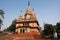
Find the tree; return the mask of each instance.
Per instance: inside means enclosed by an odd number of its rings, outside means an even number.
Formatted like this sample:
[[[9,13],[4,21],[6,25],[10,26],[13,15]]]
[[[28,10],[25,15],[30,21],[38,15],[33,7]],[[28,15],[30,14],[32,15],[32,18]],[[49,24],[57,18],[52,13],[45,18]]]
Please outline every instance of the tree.
[[[57,22],[56,26],[56,30],[58,35],[58,38],[60,38],[60,22]]]
[[[56,25],[57,29],[56,28],[57,32],[60,32],[60,23],[59,21]]]
[[[2,17],[4,20],[4,11],[2,10],[0,10],[0,28],[1,30],[1,26],[3,22]]]
[[[10,32],[15,32],[15,30],[16,20],[17,19],[13,20],[11,25],[6,29],[4,30]]]
[[[44,27],[43,34],[46,36],[53,36],[53,28],[52,24],[45,24]]]

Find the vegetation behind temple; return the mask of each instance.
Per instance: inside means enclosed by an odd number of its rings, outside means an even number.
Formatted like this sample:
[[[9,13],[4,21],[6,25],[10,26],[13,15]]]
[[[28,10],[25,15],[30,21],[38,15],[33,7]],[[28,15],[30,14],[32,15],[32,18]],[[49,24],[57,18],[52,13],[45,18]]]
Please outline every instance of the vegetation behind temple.
[[[0,9],[0,28],[1,30],[1,26],[3,23],[4,15],[4,11]]]
[[[43,32],[44,36],[49,36],[49,34],[52,38],[53,32],[53,28],[52,24],[46,24],[45,23]]]
[[[44,30],[42,30],[43,35],[46,37],[47,36],[51,38],[53,38],[54,33],[57,32],[57,37],[60,38],[60,22],[57,22],[56,25],[49,24],[45,23],[47,24],[44,24]]]
[[[6,32],[15,32],[15,28],[16,20],[17,19],[13,20],[11,25],[6,29],[3,30]]]
[[[54,32],[57,32],[58,38],[60,38],[60,22],[57,22],[56,25],[48,24],[49,23],[44,24],[44,30],[41,31],[43,32],[41,32],[43,36],[50,36],[48,37],[52,38],[54,34]],[[14,20],[13,20],[10,26],[6,29],[3,30],[7,32],[8,31],[9,32],[13,32],[14,34],[15,30],[16,19]],[[1,25],[3,24],[4,15],[4,11],[2,10],[0,10],[0,17],[1,15],[0,20],[0,27],[1,29]],[[4,32],[0,31],[0,35],[1,34]]]
[[[52,38],[54,34],[54,32],[57,32],[58,36],[59,39],[60,37],[60,22],[57,22],[56,25],[48,24],[49,23],[44,24],[44,30],[41,31],[43,32],[41,32],[43,36],[49,36],[47,37]],[[3,31],[13,32],[14,34],[15,30],[15,26],[16,20],[17,19],[13,20],[11,25],[6,29]]]

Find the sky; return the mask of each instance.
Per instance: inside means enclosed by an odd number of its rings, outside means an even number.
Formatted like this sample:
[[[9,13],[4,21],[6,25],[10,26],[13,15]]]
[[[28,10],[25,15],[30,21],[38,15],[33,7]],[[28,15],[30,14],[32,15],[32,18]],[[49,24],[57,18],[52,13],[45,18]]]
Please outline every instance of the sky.
[[[41,27],[43,28],[44,23],[46,23],[56,25],[57,22],[60,22],[60,0],[0,0],[0,9],[2,9],[3,10],[5,14],[4,15],[5,19],[4,17],[3,22],[2,29],[4,29],[8,27],[9,27],[9,24],[10,26],[13,20],[18,18],[19,15],[21,10],[22,10],[23,15],[24,15],[27,9],[28,5],[28,1],[30,1],[30,6],[32,10],[34,7],[34,11],[35,13],[40,26]]]

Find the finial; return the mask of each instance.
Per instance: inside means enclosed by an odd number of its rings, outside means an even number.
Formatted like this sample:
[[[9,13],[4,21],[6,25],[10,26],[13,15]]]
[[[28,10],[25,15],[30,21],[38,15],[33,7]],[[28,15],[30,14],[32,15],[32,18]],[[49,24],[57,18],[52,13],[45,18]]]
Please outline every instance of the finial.
[[[34,11],[34,8],[31,10]]]
[[[20,16],[22,16],[22,9],[20,12]]]
[[[30,6],[30,1],[28,1],[28,6]]]
[[[23,10],[19,11],[22,12],[22,11]]]

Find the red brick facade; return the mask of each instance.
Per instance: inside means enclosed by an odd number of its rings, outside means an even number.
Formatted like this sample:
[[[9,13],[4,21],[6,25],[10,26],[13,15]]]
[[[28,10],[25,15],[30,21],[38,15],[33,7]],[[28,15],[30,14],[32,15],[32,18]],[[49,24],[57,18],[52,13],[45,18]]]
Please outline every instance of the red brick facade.
[[[39,29],[39,24],[35,15],[34,11],[30,8],[30,4],[28,4],[28,7],[24,16],[23,18],[22,13],[22,11],[21,11],[19,16],[16,22],[16,26],[15,33],[17,34],[12,34],[8,36],[14,38],[16,37],[17,38],[29,38],[27,37],[31,38],[35,38],[33,37],[40,35]],[[40,37],[42,36],[38,36]]]
[[[14,32],[19,33],[30,33],[35,32],[39,33],[39,24],[36,18],[34,11],[30,8],[30,4],[28,4],[28,7],[24,16],[23,18],[22,13],[22,11],[21,11],[19,16],[16,22],[16,31]]]

